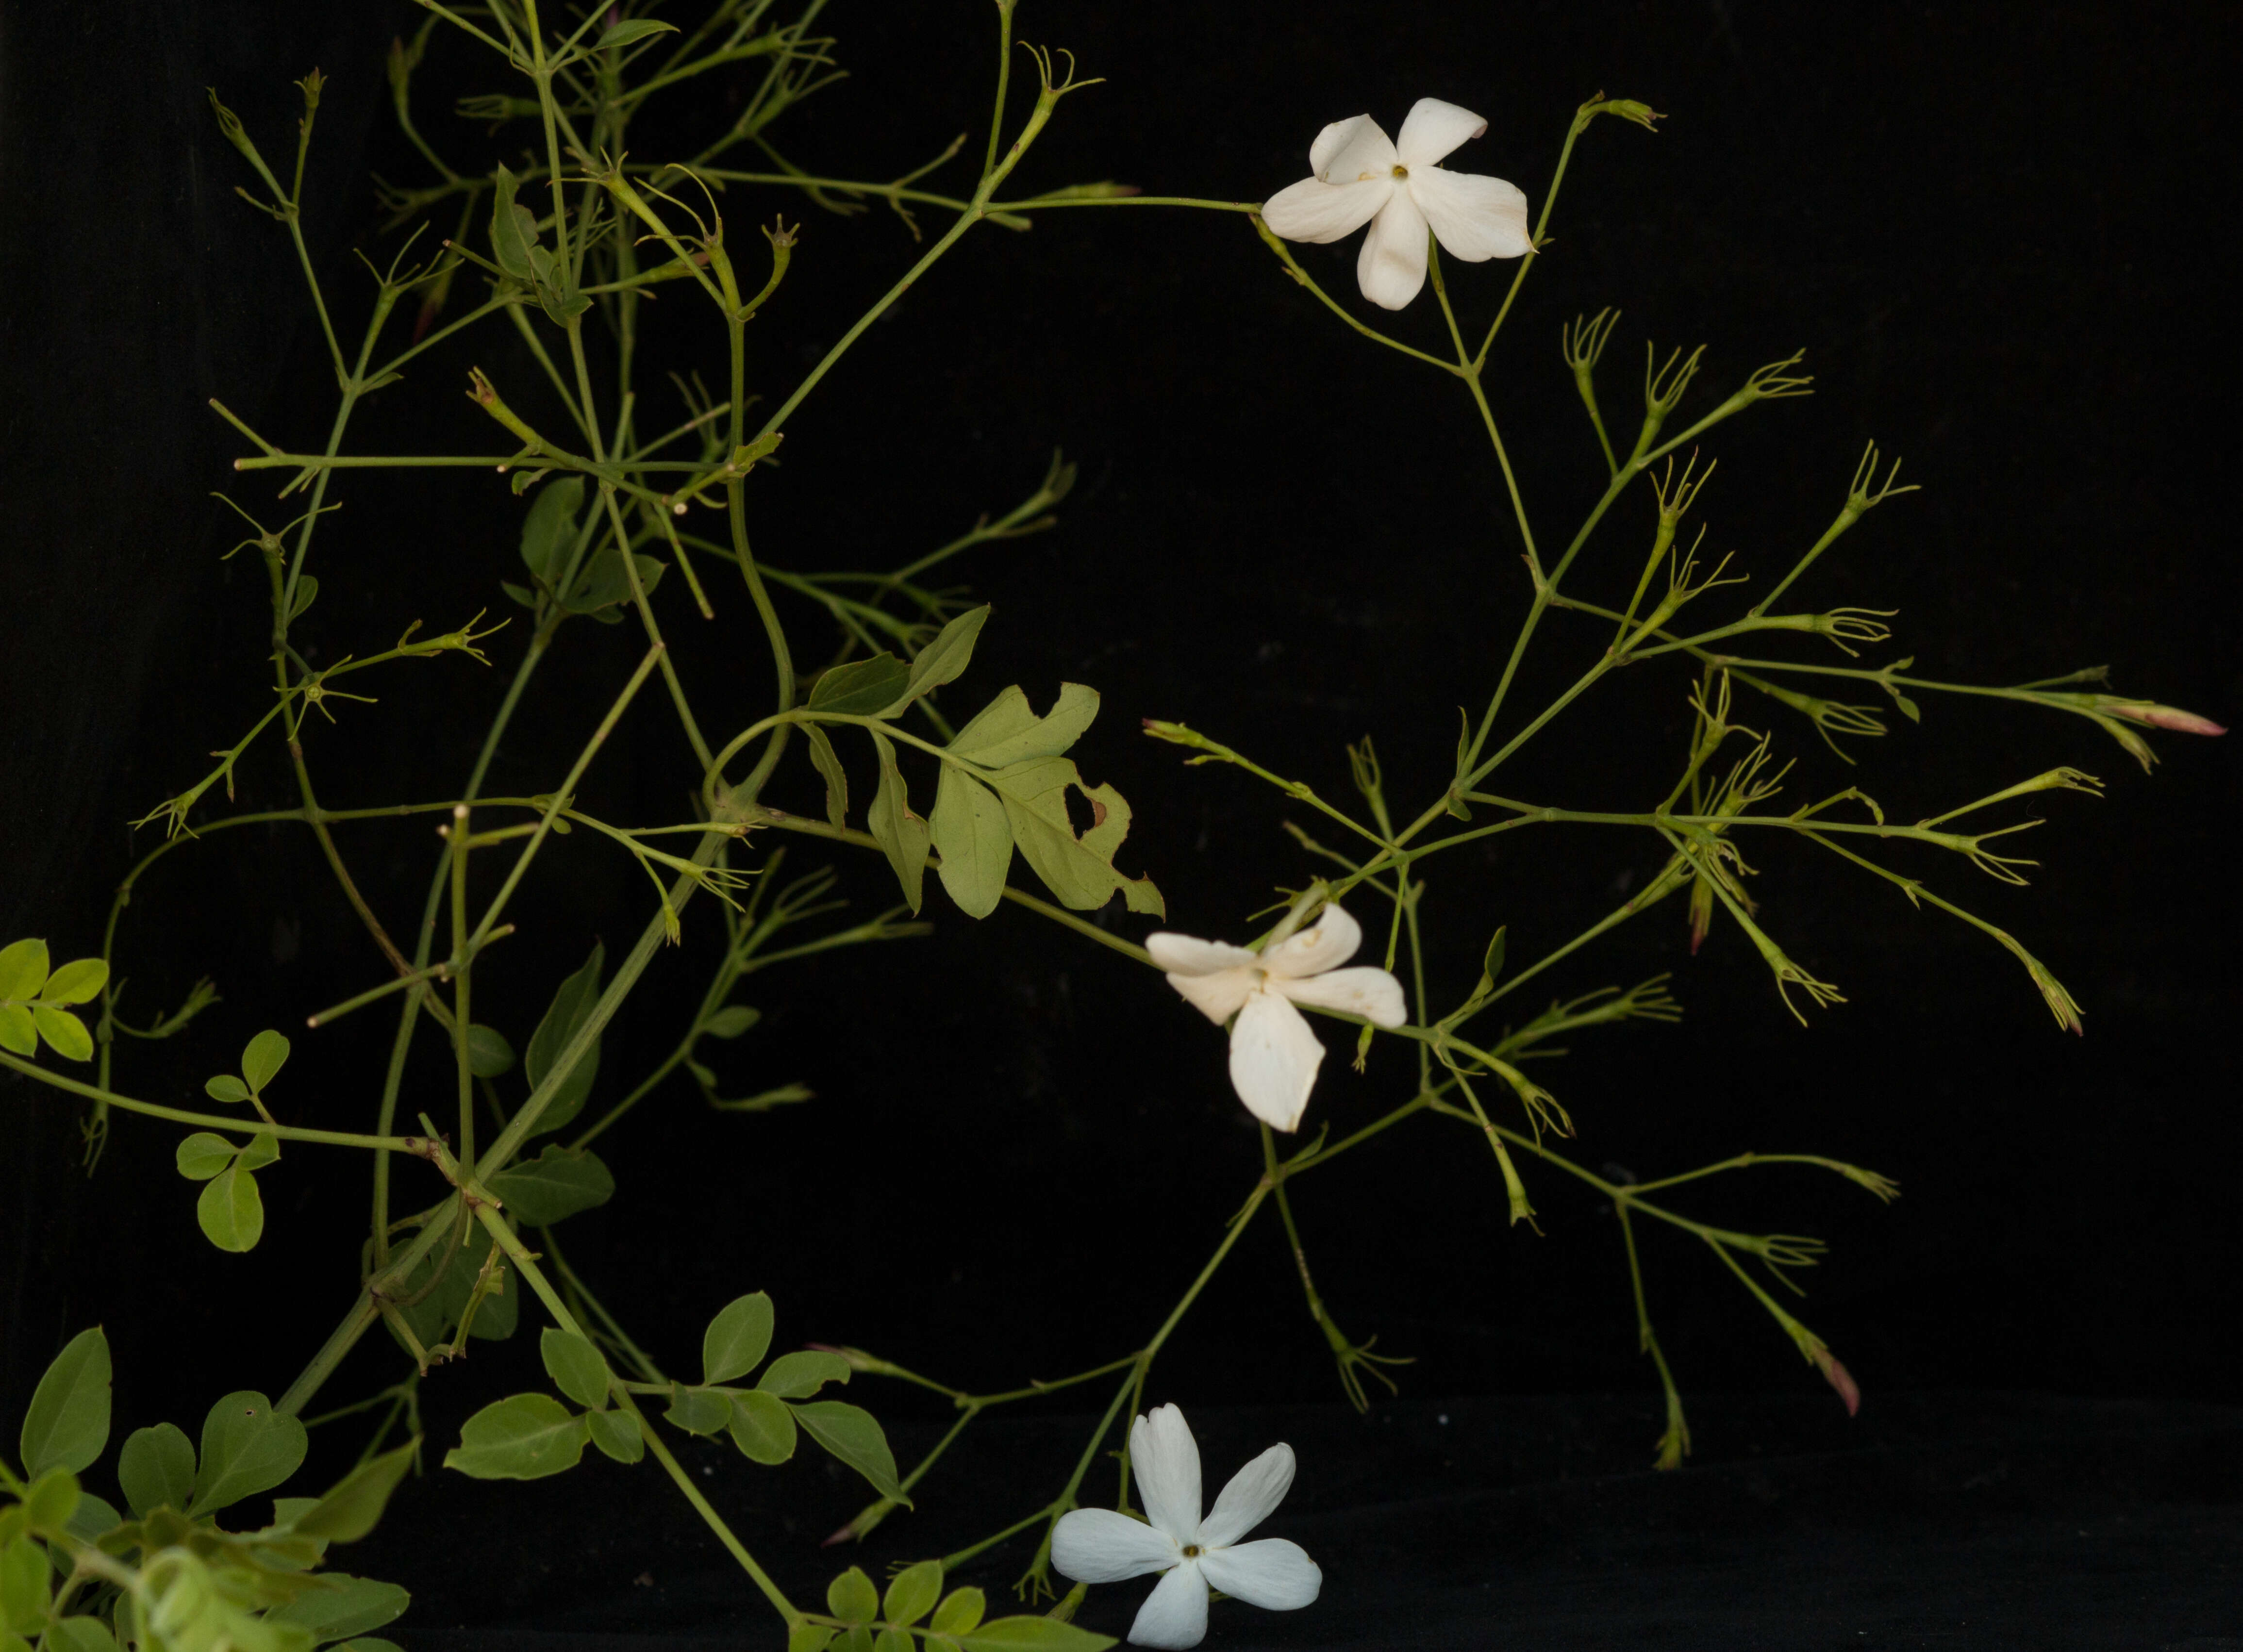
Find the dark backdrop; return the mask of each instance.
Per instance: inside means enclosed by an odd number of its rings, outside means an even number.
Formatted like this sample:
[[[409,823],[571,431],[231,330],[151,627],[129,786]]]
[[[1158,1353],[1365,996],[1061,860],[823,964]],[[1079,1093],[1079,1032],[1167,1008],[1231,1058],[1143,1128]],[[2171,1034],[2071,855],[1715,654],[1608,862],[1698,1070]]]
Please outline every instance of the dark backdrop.
[[[1804,347],[1819,393],[1726,426],[1708,541],[1765,581],[1822,527],[1871,436],[1926,489],[1878,510],[1816,569],[1802,597],[1899,608],[1896,644],[1924,675],[2015,682],[2108,661],[2120,687],[2228,719],[2240,706],[2231,568],[2231,261],[2219,252],[2239,180],[2223,89],[2236,67],[2222,7],[1797,7],[1755,3],[1423,8],[1373,29],[1360,8],[1029,5],[1027,37],[1072,47],[1108,84],[1068,101],[1024,175],[1034,183],[1115,177],[1150,191],[1257,198],[1302,172],[1322,122],[1368,108],[1391,129],[1418,96],[1465,104],[1490,120],[1457,160],[1519,180],[1538,207],[1570,110],[1600,87],[1670,112],[1659,135],[1601,122],[1580,144],[1554,225],[1494,361],[1493,393],[1544,538],[1560,537],[1594,495],[1599,467],[1559,355],[1557,330],[1576,311],[1626,311],[1605,376],[1622,426],[1649,337],[1709,344],[1697,406],[1754,366]],[[1054,445],[1082,466],[1058,530],[959,566],[996,603],[966,702],[1020,681],[1041,697],[1065,677],[1096,685],[1106,712],[1077,755],[1137,809],[1124,865],[1157,878],[1189,932],[1242,935],[1263,883],[1297,876],[1290,810],[1237,772],[1188,769],[1133,731],[1141,715],[1184,718],[1342,797],[1342,741],[1372,734],[1402,796],[1439,782],[1458,701],[1478,705],[1524,602],[1515,535],[1469,404],[1452,386],[1345,333],[1232,218],[1121,209],[1050,214],[1025,236],[979,231],[869,337],[789,427],[785,469],[758,481],[759,546],[782,565],[879,566],[943,541],[1033,487]],[[1842,1183],[1774,1171],[1708,1187],[1688,1207],[1734,1225],[1809,1230],[1835,1245],[1803,1309],[1869,1392],[1956,1386],[2223,1399],[2233,1391],[2216,1326],[2232,1317],[2232,748],[2160,737],[2147,778],[2091,725],[1930,698],[1844,769],[1795,719],[1755,705],[1802,761],[1788,796],[1859,783],[1908,819],[2068,762],[2111,791],[2038,799],[2030,890],[1925,862],[1933,886],[2012,929],[2072,988],[2087,1037],[2059,1032],[2011,959],[1959,923],[1912,910],[1890,888],[1777,843],[1757,845],[1768,926],[1849,999],[1802,1029],[1731,925],[1688,957],[1678,902],[1548,978],[1553,994],[1667,970],[1688,1011],[1681,1025],[1608,1031],[1543,1071],[1581,1128],[1578,1154],[1647,1177],[1746,1149],[1821,1152],[1896,1177],[1907,1196],[1889,1212]],[[202,409],[216,394],[281,440],[315,447],[331,396],[301,283],[278,230],[232,194],[244,172],[201,98],[219,87],[271,151],[285,149],[294,93],[315,62],[328,75],[307,226],[346,318],[365,302],[354,248],[378,252],[368,171],[417,180],[420,163],[395,138],[380,55],[408,8],[191,4],[0,6],[0,326],[4,326],[6,715],[0,719],[0,935],[49,937],[59,958],[97,950],[109,890],[151,839],[125,823],[200,773],[201,753],[232,742],[266,703],[262,576],[210,494],[271,511],[270,487],[231,474],[240,440]],[[932,898],[938,932],[756,984],[766,1019],[721,1062],[740,1090],[800,1079],[820,1098],[765,1119],[710,1116],[682,1085],[604,1144],[623,1189],[563,1231],[581,1270],[665,1357],[687,1360],[706,1315],[741,1290],[768,1288],[784,1337],[861,1342],[947,1380],[985,1388],[1050,1375],[1135,1346],[1165,1312],[1256,1172],[1257,1146],[1221,1075],[1220,1038],[1135,967],[1010,910],[977,926]],[[62,1098],[6,1081],[1,1414],[71,1329],[103,1320],[119,1353],[120,1419],[192,1420],[219,1391],[279,1391],[347,1306],[364,1177],[356,1157],[294,1149],[268,1176],[264,1246],[243,1259],[195,1234],[172,1131],[123,1118],[92,1179],[75,1170],[77,1118]],[[1417,1357],[1417,1393],[1644,1389],[1611,1219],[1532,1165],[1542,1237],[1506,1228],[1499,1184],[1469,1136],[1419,1120],[1300,1185],[1307,1247],[1342,1325]],[[374,983],[378,957],[307,841],[286,830],[214,836],[152,873],[120,931],[132,1008],[144,1017],[215,976],[226,1002],[167,1046],[134,1046],[120,1085],[192,1098],[253,1031]],[[331,591],[300,631],[317,658],[505,611],[515,506],[495,479],[351,477],[315,558]],[[835,9],[850,77],[792,124],[790,152],[841,175],[891,175],[986,119],[988,7]],[[1539,956],[1659,863],[1656,847],[1617,833],[1506,838],[1426,875],[1451,910],[1436,977],[1461,992],[1499,922],[1517,960]],[[1324,1400],[1333,1379],[1274,1226],[1249,1237],[1177,1337],[1159,1393],[1198,1401]],[[519,626],[495,639],[494,665],[393,668],[311,746],[331,806],[438,794],[504,681]],[[793,276],[755,326],[756,384],[784,393],[914,250],[892,216],[836,221],[795,198],[734,190],[724,205],[744,226],[776,211],[807,220]],[[1648,668],[1587,702],[1509,772],[1508,789],[1584,807],[1635,807],[1679,747],[1686,679]],[[579,847],[548,855],[522,912],[535,937],[494,955],[488,1013],[521,1042],[554,981],[596,935],[619,949],[637,931],[639,875]],[[1708,1260],[1647,1232],[1654,1307],[1686,1388],[1819,1390],[1787,1342]],[[633,628],[569,637],[499,765],[502,789],[551,784],[639,648]],[[364,416],[354,447],[485,440],[457,389],[471,363],[537,393],[502,330],[427,360]],[[305,1120],[361,1128],[388,1033],[375,1013],[298,1040],[286,1110]],[[630,820],[673,815],[685,755],[650,693],[592,781],[593,806]],[[692,916],[608,1039],[602,1094],[668,1047],[678,994],[695,991],[712,926]],[[718,589],[729,651],[664,588],[665,618],[708,700],[754,715],[765,667],[737,590]],[[394,929],[416,910],[434,846],[426,824],[361,828],[346,841]],[[441,36],[420,116],[440,145],[485,154],[446,103],[497,83]],[[1313,1104],[1356,1122],[1403,1094],[1403,1058],[1382,1047],[1366,1079],[1334,1056]],[[434,1433],[535,1362],[525,1341],[428,1385]],[[1515,704],[1561,684],[1595,629],[1556,615]],[[1584,588],[1623,594],[1644,507],[1621,511]],[[387,1381],[394,1351],[371,1338],[329,1392],[339,1401]],[[267,745],[241,773],[240,807],[291,801]],[[1351,307],[1353,244],[1302,255]],[[889,900],[885,869],[844,862],[864,910]],[[1500,268],[1459,272],[1467,311],[1484,318]],[[1393,324],[1438,348],[1430,299]],[[773,800],[814,810],[813,783],[790,771]],[[1735,1431],[1700,1430],[1702,1457],[1749,1447]]]

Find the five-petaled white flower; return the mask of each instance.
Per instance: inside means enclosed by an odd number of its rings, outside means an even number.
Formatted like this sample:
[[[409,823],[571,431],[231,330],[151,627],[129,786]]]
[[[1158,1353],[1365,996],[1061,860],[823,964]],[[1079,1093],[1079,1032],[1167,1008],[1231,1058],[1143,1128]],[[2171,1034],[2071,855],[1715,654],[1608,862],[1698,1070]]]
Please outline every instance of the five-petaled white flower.
[[[1313,1603],[1321,1589],[1321,1571],[1299,1546],[1284,1539],[1237,1541],[1276,1509],[1295,1477],[1295,1458],[1290,1445],[1276,1444],[1247,1464],[1225,1486],[1210,1514],[1202,1520],[1201,1462],[1196,1441],[1178,1407],[1168,1404],[1135,1420],[1130,1434],[1130,1462],[1150,1523],[1108,1509],[1075,1509],[1061,1517],[1053,1532],[1050,1560],[1058,1571],[1078,1582],[1108,1583],[1157,1572],[1166,1573],[1138,1612],[1127,1637],[1135,1645],[1166,1649],[1196,1648],[1206,1634],[1209,1588],[1267,1609],[1295,1609]]]
[[[1407,115],[1396,143],[1367,114],[1327,124],[1310,148],[1312,176],[1278,192],[1262,207],[1262,218],[1273,232],[1287,239],[1320,243],[1337,241],[1370,222],[1357,271],[1363,296],[1384,308],[1398,311],[1416,297],[1426,279],[1428,227],[1452,256],[1468,262],[1523,256],[1532,249],[1526,197],[1514,185],[1494,177],[1449,171],[1434,164],[1487,128],[1482,117],[1439,99],[1420,98]]]
[[[1180,994],[1218,1025],[1236,1017],[1231,1031],[1229,1071],[1236,1092],[1250,1111],[1280,1131],[1297,1129],[1325,1051],[1294,1004],[1307,1004],[1359,1015],[1380,1026],[1398,1027],[1407,1019],[1404,992],[1394,975],[1377,967],[1339,968],[1361,944],[1361,930],[1356,921],[1335,903],[1326,905],[1316,924],[1274,943],[1259,954],[1234,945],[1161,931],[1148,937],[1147,950]]]

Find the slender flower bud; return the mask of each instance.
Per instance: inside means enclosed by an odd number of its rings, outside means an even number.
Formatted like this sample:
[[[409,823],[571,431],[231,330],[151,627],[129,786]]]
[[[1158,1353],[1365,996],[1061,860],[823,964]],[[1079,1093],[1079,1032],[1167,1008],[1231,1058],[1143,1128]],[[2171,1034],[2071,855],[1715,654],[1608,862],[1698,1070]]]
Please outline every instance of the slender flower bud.
[[[2120,702],[2108,696],[2097,696],[2102,710],[2171,731],[2212,736],[2223,735],[2228,729],[2207,718],[2182,709],[2155,703]]]
[[[1844,1365],[1818,1342],[1811,1356],[1826,1380],[1842,1400],[1850,1417],[1857,1414],[1861,1401],[1860,1388]]]

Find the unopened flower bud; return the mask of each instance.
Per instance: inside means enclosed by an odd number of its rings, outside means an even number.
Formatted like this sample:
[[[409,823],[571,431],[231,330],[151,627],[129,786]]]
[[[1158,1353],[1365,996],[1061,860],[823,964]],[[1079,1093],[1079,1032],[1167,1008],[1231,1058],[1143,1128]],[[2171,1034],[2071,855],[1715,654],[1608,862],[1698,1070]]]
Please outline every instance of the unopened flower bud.
[[[2100,709],[2171,731],[2212,736],[2225,735],[2226,729],[2203,716],[2179,708],[2153,703],[2121,702],[2100,695]]]
[[[1844,1403],[1849,1417],[1857,1414],[1861,1401],[1860,1389],[1846,1367],[1824,1347],[1818,1344],[1811,1355],[1823,1376]]]

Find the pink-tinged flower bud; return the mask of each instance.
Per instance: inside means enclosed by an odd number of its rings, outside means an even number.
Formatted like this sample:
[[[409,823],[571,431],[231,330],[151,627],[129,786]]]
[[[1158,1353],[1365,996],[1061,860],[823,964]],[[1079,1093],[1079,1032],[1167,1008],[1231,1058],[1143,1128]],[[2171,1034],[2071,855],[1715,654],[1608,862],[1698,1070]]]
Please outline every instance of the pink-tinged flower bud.
[[[2111,713],[2172,731],[2211,736],[2223,735],[2228,729],[2203,716],[2175,708],[2158,704],[2118,702],[2106,700],[2101,708]]]
[[[1702,876],[1694,882],[1688,910],[1690,938],[1689,950],[1691,956],[1696,957],[1710,929],[1714,898],[1711,885]]]
[[[1825,1348],[1818,1345],[1812,1356],[1825,1379],[1842,1399],[1850,1417],[1857,1414],[1861,1400],[1860,1388],[1846,1367]]]

